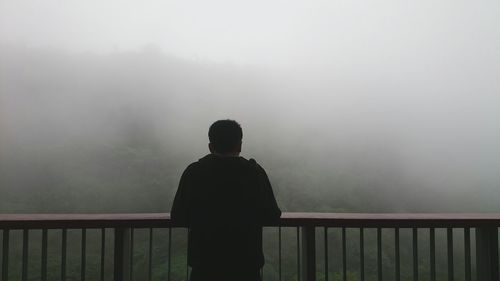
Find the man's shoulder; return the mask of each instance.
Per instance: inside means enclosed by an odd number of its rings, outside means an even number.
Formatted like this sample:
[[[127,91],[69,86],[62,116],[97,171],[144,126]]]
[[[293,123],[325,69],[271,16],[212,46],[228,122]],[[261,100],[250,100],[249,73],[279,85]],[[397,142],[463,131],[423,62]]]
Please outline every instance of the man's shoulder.
[[[265,170],[255,159],[251,158],[247,160],[249,164],[250,165],[255,169],[259,171],[260,172],[265,172]]]
[[[256,163],[255,159],[249,158],[251,159],[246,159],[245,157],[239,156],[232,157],[218,156],[214,154],[208,154],[201,158],[197,161],[190,164],[191,165],[209,164],[213,164],[214,162],[218,162],[223,159],[239,162],[239,163],[255,165]]]
[[[199,171],[199,163],[198,161],[190,163],[184,170],[183,175],[185,177],[191,177],[198,169]]]
[[[209,169],[212,167],[217,166],[221,163],[219,157],[221,156],[217,156],[213,154],[208,154],[196,161],[188,165],[186,169],[190,172],[197,171],[201,171]],[[255,170],[259,173],[265,173],[264,168],[253,158],[248,159],[242,156],[238,156],[231,159],[233,164],[237,163],[237,165],[241,167],[245,167],[246,169]]]
[[[252,167],[252,169],[256,170],[259,177],[267,177],[267,174],[264,168],[254,159],[248,159],[249,162]]]

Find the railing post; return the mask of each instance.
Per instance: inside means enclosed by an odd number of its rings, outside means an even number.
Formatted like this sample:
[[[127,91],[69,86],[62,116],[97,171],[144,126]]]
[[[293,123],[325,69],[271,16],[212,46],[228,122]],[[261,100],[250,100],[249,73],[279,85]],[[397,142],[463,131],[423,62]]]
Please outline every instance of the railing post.
[[[1,280],[4,281],[8,281],[9,273],[8,274],[9,264],[9,229],[3,229],[3,233],[2,260],[2,276]]]
[[[496,226],[489,226],[487,227],[480,227],[476,228],[476,252],[477,274],[477,280],[486,281],[499,281],[499,270],[498,263],[499,265],[498,246],[498,230]]]
[[[130,268],[131,246],[131,228],[115,228],[114,231],[114,281],[130,281]]]
[[[301,254],[301,261],[302,259],[301,268],[301,281],[316,281],[316,259],[315,230],[315,226],[304,226],[300,228],[302,233]]]

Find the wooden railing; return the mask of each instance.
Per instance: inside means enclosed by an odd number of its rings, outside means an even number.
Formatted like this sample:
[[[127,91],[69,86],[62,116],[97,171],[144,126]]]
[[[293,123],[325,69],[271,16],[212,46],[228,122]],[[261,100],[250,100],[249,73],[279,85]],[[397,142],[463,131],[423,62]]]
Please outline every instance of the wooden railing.
[[[499,281],[498,230],[500,223],[500,214],[413,214],[368,214],[346,213],[283,213],[279,224],[271,227],[279,227],[279,280],[281,280],[281,229],[292,227],[297,228],[297,268],[298,276],[301,281],[310,281],[317,280],[317,265],[316,240],[318,231],[323,233],[323,244],[324,270],[322,278],[329,280],[328,258],[331,254],[328,245],[328,228],[339,228],[341,232],[342,250],[334,252],[342,257],[342,278],[347,281],[347,260],[346,229],[354,228],[359,229],[359,280],[365,280],[364,230],[368,228],[376,229],[377,277],[379,281],[385,280],[382,264],[382,229],[394,230],[394,280],[401,281],[400,254],[400,229],[412,229],[412,255],[413,280],[419,280],[418,229],[428,229],[430,281],[436,281],[436,248],[435,229],[446,229],[448,281],[455,280],[453,244],[453,229],[463,229],[464,237],[464,257],[463,280],[473,280],[471,256],[471,229],[475,235],[475,266],[477,275],[475,281]],[[138,213],[134,214],[0,214],[0,226],[2,230],[2,270],[1,281],[9,280],[9,242],[11,230],[22,230],[22,267],[21,280],[28,280],[28,244],[30,230],[42,229],[41,246],[41,281],[47,280],[47,230],[52,229],[61,229],[61,273],[60,280],[66,280],[67,229],[81,229],[81,281],[86,280],[85,270],[86,266],[86,229],[101,229],[101,280],[104,280],[104,248],[106,229],[114,229],[114,241],[113,278],[117,281],[128,281],[132,279],[132,268],[133,258],[131,254],[134,246],[134,229],[145,228],[150,230],[149,243],[149,272],[142,280],[152,280],[151,253],[153,248],[152,233],[153,228],[166,228],[170,230],[179,226],[172,223],[168,213]],[[170,279],[170,251],[169,254],[169,269],[168,279]],[[169,244],[171,244],[171,235],[169,235]]]

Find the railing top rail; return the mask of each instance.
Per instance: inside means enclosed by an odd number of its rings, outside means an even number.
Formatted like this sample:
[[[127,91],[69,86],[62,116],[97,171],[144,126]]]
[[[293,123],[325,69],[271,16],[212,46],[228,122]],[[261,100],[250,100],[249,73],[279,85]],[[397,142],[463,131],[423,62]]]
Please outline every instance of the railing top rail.
[[[398,227],[402,228],[415,227],[425,228],[430,227],[442,228],[447,227],[467,227],[490,226],[500,226],[500,213],[305,213],[289,212],[283,213],[279,223],[274,226],[317,226],[340,227],[374,227],[391,228]],[[0,214],[0,228],[8,229],[39,228],[112,228],[116,227],[157,228],[177,226],[171,222],[169,213],[109,213],[107,214]]]
[[[393,228],[398,227],[402,228],[415,227],[423,227],[421,228],[432,227],[440,228],[447,227],[463,227],[490,226],[500,226],[500,213],[284,213],[281,218],[281,222],[286,225],[309,225],[339,227],[382,227]]]

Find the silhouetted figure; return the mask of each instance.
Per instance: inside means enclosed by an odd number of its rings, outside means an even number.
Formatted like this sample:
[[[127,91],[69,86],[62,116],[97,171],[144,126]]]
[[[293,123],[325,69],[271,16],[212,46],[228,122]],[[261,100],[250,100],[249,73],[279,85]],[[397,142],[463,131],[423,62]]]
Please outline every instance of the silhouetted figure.
[[[264,259],[262,247],[262,224],[278,222],[281,212],[276,202],[267,174],[253,159],[248,160],[238,155],[241,151],[242,130],[239,124],[232,120],[219,120],[212,124],[209,130],[209,148],[211,153],[188,166],[182,175],[171,212],[171,217],[173,221],[189,227],[188,242],[188,264],[192,267],[191,281],[224,281],[228,280],[241,281],[255,281],[260,280],[260,270],[264,264]]]

